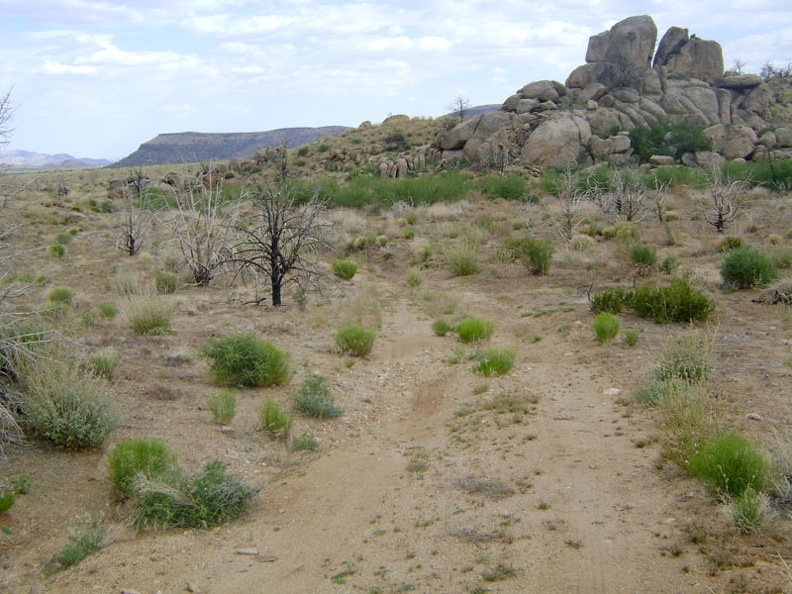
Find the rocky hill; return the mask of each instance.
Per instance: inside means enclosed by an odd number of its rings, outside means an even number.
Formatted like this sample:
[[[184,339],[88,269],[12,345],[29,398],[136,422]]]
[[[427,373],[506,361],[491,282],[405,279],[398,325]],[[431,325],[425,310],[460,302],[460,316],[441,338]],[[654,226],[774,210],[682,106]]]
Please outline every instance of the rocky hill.
[[[433,147],[446,159],[465,159],[481,163],[494,161],[554,167],[602,162],[626,163],[634,154],[629,131],[668,122],[701,127],[713,150],[687,153],[676,158],[690,164],[706,164],[728,160],[759,158],[792,159],[792,85],[787,77],[765,80],[757,75],[724,72],[722,51],[718,42],[703,40],[678,27],[670,27],[655,50],[658,29],[650,16],[636,16],[625,19],[606,31],[590,38],[584,64],[575,69],[564,83],[547,80],[529,83],[505,101],[499,111],[474,117],[441,134]],[[656,156],[655,163],[675,162],[671,155]]]
[[[17,171],[49,170],[54,169],[80,169],[100,167],[110,164],[109,160],[82,158],[77,158],[68,154],[59,154],[53,155],[21,150],[0,151],[0,167]]]
[[[220,161],[234,159],[244,159],[250,157],[258,150],[265,147],[273,148],[285,145],[288,149],[317,141],[325,137],[339,135],[349,128],[341,126],[327,126],[314,128],[286,128],[263,132],[239,133],[202,133],[192,132],[161,134],[153,139],[142,144],[135,152],[113,164],[112,167],[134,167],[147,165]]]

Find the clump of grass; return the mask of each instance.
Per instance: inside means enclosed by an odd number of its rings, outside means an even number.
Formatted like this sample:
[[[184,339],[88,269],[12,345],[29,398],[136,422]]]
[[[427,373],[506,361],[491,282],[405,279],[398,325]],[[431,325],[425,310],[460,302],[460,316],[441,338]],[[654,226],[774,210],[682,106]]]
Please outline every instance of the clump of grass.
[[[176,291],[178,279],[177,275],[171,272],[164,271],[156,272],[155,281],[155,287],[158,294],[171,294]]]
[[[474,371],[486,377],[504,375],[512,369],[516,358],[516,350],[513,348],[502,348],[498,349],[488,349],[483,352],[478,363],[474,368]]]
[[[727,285],[740,289],[746,289],[756,287],[765,287],[780,277],[775,263],[772,258],[757,250],[747,247],[740,247],[733,250],[726,258],[721,269],[721,276]]]
[[[41,358],[24,371],[23,378],[28,393],[21,403],[27,422],[37,434],[57,446],[72,450],[83,450],[100,447],[120,422],[120,416],[114,411],[114,399],[109,386],[104,380],[91,376],[81,375],[75,367],[60,364]]]
[[[56,243],[49,246],[49,253],[51,257],[58,258],[62,258],[65,253],[65,247],[61,244]]]
[[[743,241],[741,237],[735,236],[725,236],[721,241],[718,246],[718,252],[723,253],[727,253],[732,251],[743,246]]]
[[[158,439],[142,438],[119,442],[111,453],[108,465],[111,483],[123,496],[130,497],[136,495],[141,479],[152,480],[159,477],[171,474],[178,468],[176,455],[166,443]]]
[[[670,275],[677,271],[681,264],[678,258],[672,256],[668,256],[659,264],[658,269],[661,273]]]
[[[672,338],[664,345],[655,376],[658,381],[679,380],[691,383],[702,383],[708,379],[712,368],[713,352],[712,341],[696,331],[682,336]]]
[[[495,329],[495,325],[493,321],[477,317],[470,316],[465,318],[458,323],[456,327],[456,331],[461,341],[465,343],[481,342],[489,339],[493,334]]]
[[[114,348],[110,347],[92,353],[89,357],[92,372],[94,376],[108,380],[112,379],[113,373],[121,361],[118,353]]]
[[[131,328],[136,334],[145,335],[159,335],[171,333],[170,325],[173,313],[172,305],[160,297],[138,297],[129,301],[125,307],[125,316]]]
[[[412,266],[407,269],[406,276],[406,283],[408,287],[415,288],[419,287],[423,284],[424,280],[424,274],[423,270],[415,266]]]
[[[114,280],[116,288],[119,294],[125,297],[129,297],[135,295],[139,292],[139,282],[136,274],[127,270],[119,270],[115,275]]]
[[[667,390],[658,397],[657,405],[662,414],[663,435],[662,443],[665,456],[684,469],[689,469],[691,459],[697,452],[701,444],[710,439],[713,433],[713,418],[706,390],[700,385],[677,380],[665,382]]]
[[[211,338],[202,353],[211,360],[210,369],[215,382],[222,385],[248,387],[261,386],[282,385],[288,382],[292,374],[288,355],[277,347],[248,333],[244,333],[221,338]]]
[[[287,439],[293,425],[293,418],[291,414],[283,409],[273,398],[268,398],[259,406],[258,413],[259,426],[274,438],[279,439]]]
[[[631,260],[640,267],[644,269],[650,269],[655,267],[657,263],[657,253],[654,247],[641,241],[636,241],[630,245],[629,252]]]
[[[478,246],[471,245],[464,243],[446,249],[444,254],[446,262],[456,276],[466,276],[476,274],[479,270]]]
[[[373,349],[375,334],[374,330],[358,324],[350,323],[345,323],[337,330],[336,337],[336,341],[337,345],[342,352],[349,355],[359,357],[365,357],[369,355]]]
[[[232,389],[224,389],[209,396],[207,400],[208,407],[215,421],[222,424],[227,424],[232,421],[236,414],[237,398],[237,392]]]
[[[14,493],[10,491],[4,492],[0,490],[0,515],[1,515],[9,511],[13,506],[15,502],[16,498]]]
[[[731,511],[733,520],[739,532],[745,534],[755,534],[760,532],[765,523],[769,510],[770,506],[766,495],[749,487],[743,492],[741,496],[731,500],[729,504]]]
[[[613,314],[604,312],[597,315],[593,322],[592,327],[595,333],[598,344],[603,345],[612,340],[618,335],[620,328],[620,320]]]
[[[44,570],[45,575],[51,575],[60,570],[77,565],[87,557],[103,549],[107,534],[107,530],[100,520],[92,519],[87,525],[78,530],[71,531],[69,536],[70,542],[45,565]]]
[[[292,445],[292,449],[298,451],[316,451],[320,449],[319,441],[314,437],[306,433],[302,433],[299,437],[294,438]]]
[[[432,330],[435,335],[441,337],[445,336],[454,329],[450,322],[443,318],[439,318],[432,323]]]
[[[762,493],[769,484],[770,472],[770,463],[765,453],[741,434],[729,432],[717,434],[711,441],[704,442],[689,462],[692,474],[708,485],[717,498],[725,500],[729,498],[737,500],[751,490],[755,493]]]
[[[102,302],[98,304],[97,308],[101,316],[105,318],[112,318],[118,315],[119,309],[118,305],[112,302]]]
[[[688,387],[687,383],[677,379],[670,378],[663,380],[655,379],[643,385],[636,393],[634,397],[636,401],[645,406],[657,406],[669,399],[671,395],[675,390],[684,389]]]
[[[340,259],[336,259],[331,262],[331,266],[334,274],[344,280],[351,280],[355,275],[358,269],[358,265],[355,261]]]
[[[554,250],[552,243],[529,236],[518,238],[508,238],[504,243],[502,253],[504,258],[509,261],[516,261],[521,263],[534,274],[541,275],[546,275],[549,271],[551,261]]]
[[[334,396],[328,381],[325,377],[315,374],[309,374],[300,387],[293,395],[294,406],[297,411],[307,416],[317,418],[328,418],[337,417],[343,414],[343,409],[336,405]]]
[[[53,287],[48,294],[48,298],[51,303],[58,305],[67,305],[71,304],[73,297],[73,290],[68,287],[62,286],[60,287]]]
[[[225,471],[225,465],[218,459],[206,464],[203,471],[193,476],[186,476],[182,471],[175,471],[149,479],[144,479],[139,482],[139,498],[135,513],[135,522],[142,526],[151,525],[167,528],[213,528],[239,516],[248,511],[252,498],[258,493],[258,489],[248,487],[241,479]]]
[[[622,341],[625,345],[630,347],[635,346],[638,342],[640,335],[638,330],[634,328],[627,328],[623,333],[622,337]]]

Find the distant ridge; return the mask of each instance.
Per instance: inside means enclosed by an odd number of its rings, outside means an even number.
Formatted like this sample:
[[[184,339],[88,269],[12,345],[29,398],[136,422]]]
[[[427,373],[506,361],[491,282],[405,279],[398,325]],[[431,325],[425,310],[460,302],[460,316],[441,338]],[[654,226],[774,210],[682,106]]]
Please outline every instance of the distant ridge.
[[[11,150],[7,151],[0,151],[0,167],[18,171],[29,171],[59,169],[80,169],[102,167],[108,165],[112,162],[105,159],[77,158],[68,154],[58,154],[52,155],[22,150]]]
[[[342,126],[287,128],[263,132],[237,133],[207,133],[189,132],[160,134],[153,139],[142,144],[135,152],[111,165],[111,167],[133,167],[162,164],[190,163],[229,160],[235,158],[249,158],[260,148],[284,146],[292,148],[318,141],[325,137],[339,135],[350,128]]]

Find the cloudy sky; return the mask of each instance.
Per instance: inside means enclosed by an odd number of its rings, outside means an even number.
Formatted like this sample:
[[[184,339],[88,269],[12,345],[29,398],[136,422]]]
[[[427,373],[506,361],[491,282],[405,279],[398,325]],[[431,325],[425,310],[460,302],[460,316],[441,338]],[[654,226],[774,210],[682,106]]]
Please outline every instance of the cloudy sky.
[[[659,28],[658,38],[669,26],[682,26],[702,38],[721,42],[727,68],[740,59],[747,72],[758,72],[767,60],[782,65],[792,61],[792,6],[788,1],[656,0],[646,2],[618,0],[557,0],[549,2],[508,0],[131,0],[0,0],[0,95],[11,89],[14,131],[5,149],[112,159],[122,158],[159,133],[188,131],[211,132],[248,132],[300,126],[357,125],[363,121],[379,122],[392,113],[438,117],[457,96],[467,97],[473,105],[500,103],[527,82],[544,79],[564,80],[572,69],[583,62],[589,37],[632,15],[650,14]]]

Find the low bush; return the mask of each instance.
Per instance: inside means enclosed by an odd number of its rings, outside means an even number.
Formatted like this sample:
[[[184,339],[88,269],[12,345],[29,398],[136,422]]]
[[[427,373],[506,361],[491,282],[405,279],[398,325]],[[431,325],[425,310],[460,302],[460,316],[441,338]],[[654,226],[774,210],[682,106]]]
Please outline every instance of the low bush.
[[[687,152],[707,151],[712,150],[712,141],[705,135],[703,126],[686,123],[678,123],[667,121],[655,123],[650,127],[637,127],[630,131],[631,144],[641,163],[647,163],[652,155],[667,155],[679,159]]]
[[[613,239],[619,242],[635,242],[640,240],[640,237],[638,229],[634,223],[625,221],[617,221],[614,225],[607,227],[602,230],[602,235],[607,239]]]
[[[592,327],[595,333],[598,344],[603,345],[612,340],[618,335],[620,328],[620,322],[617,316],[610,313],[604,312],[597,315],[593,322]]]
[[[464,243],[447,249],[444,254],[446,262],[456,276],[466,276],[476,274],[479,270],[478,248]]]
[[[701,384],[692,384],[679,380],[664,382],[666,389],[660,392],[656,404],[662,414],[663,435],[662,442],[664,455],[683,469],[689,470],[691,460],[698,450],[701,444],[709,440],[713,434],[713,416],[706,389]]]
[[[293,418],[291,414],[286,411],[272,398],[268,398],[259,406],[258,413],[259,426],[273,437],[279,439],[287,439],[293,425]]]
[[[654,247],[645,243],[640,241],[635,241],[629,248],[630,259],[641,268],[650,269],[655,267],[657,263],[657,253]]]
[[[65,253],[65,246],[56,243],[49,246],[49,253],[51,257],[58,258],[62,258]]]
[[[139,500],[135,512],[135,522],[142,526],[151,525],[166,528],[213,528],[239,516],[248,511],[252,498],[258,493],[258,489],[248,487],[241,479],[225,471],[225,465],[218,459],[206,464],[202,472],[194,476],[186,476],[180,472],[173,472],[140,482]]]
[[[293,399],[296,410],[302,414],[310,417],[319,418],[328,418],[337,417],[343,414],[343,409],[336,405],[334,396],[328,381],[325,377],[315,374],[309,374],[300,387],[293,395]]]
[[[215,421],[222,424],[227,424],[233,420],[236,414],[237,398],[237,392],[232,389],[224,389],[219,392],[211,394],[207,400],[208,407]]]
[[[669,286],[657,287],[644,286],[637,288],[628,295],[627,302],[641,317],[650,318],[656,323],[682,322],[687,323],[707,320],[713,308],[713,304],[710,298],[694,288],[685,280],[674,280]]]
[[[474,371],[486,377],[506,375],[512,368],[516,358],[516,350],[513,348],[502,348],[498,349],[487,349],[481,355],[478,364],[474,367]]]
[[[490,199],[501,198],[507,200],[524,201],[527,194],[527,181],[522,175],[516,174],[507,174],[505,175],[488,175],[482,178],[479,183],[483,191]]]
[[[0,515],[4,514],[12,508],[15,502],[15,494],[9,491],[7,492],[0,491]]]
[[[143,438],[119,442],[112,450],[109,460],[109,469],[110,481],[117,490],[127,498],[137,494],[141,480],[153,480],[159,477],[169,475],[178,469],[176,455],[166,443],[158,439]]]
[[[95,377],[80,375],[75,368],[40,359],[22,373],[27,392],[21,402],[26,421],[37,434],[55,445],[71,450],[84,450],[101,446],[120,422],[120,416],[114,411],[114,399],[109,386],[105,381]]]
[[[691,333],[683,336],[672,338],[664,345],[656,371],[655,376],[658,381],[680,380],[690,383],[702,383],[708,380],[712,367],[712,362],[714,357],[712,343],[698,333]]]
[[[359,357],[365,357],[369,355],[373,349],[375,334],[374,330],[358,324],[350,323],[345,323],[337,330],[336,337],[336,341],[337,345],[342,352],[349,355]]]
[[[145,335],[159,335],[171,333],[170,326],[173,313],[171,305],[160,297],[138,297],[126,303],[125,314],[129,325],[136,334]]]
[[[756,493],[762,493],[769,484],[770,472],[770,465],[766,454],[741,434],[726,432],[717,435],[710,441],[703,443],[690,462],[691,473],[710,487],[715,497],[724,500],[730,498],[739,500],[749,489]]]
[[[727,253],[732,251],[743,246],[743,241],[741,237],[735,236],[725,236],[719,243],[717,248],[719,253]]]
[[[618,287],[608,287],[597,293],[590,294],[590,308],[592,312],[596,314],[605,313],[617,314],[622,312],[628,299],[628,293],[625,289]]]
[[[417,267],[413,266],[408,268],[406,274],[406,283],[408,287],[414,288],[418,287],[422,285],[424,280],[424,271]]]
[[[655,379],[642,386],[634,395],[634,399],[639,403],[645,406],[650,407],[656,406],[668,399],[674,390],[678,390],[680,387],[675,380],[670,379],[666,380]]]
[[[541,275],[545,275],[549,272],[551,260],[554,250],[552,243],[529,236],[517,238],[507,238],[501,250],[504,258],[508,261],[516,261],[521,263],[534,274]]]
[[[726,258],[721,269],[721,276],[727,285],[740,289],[746,289],[756,287],[764,287],[771,283],[779,278],[779,274],[773,259],[758,250],[747,247],[740,247],[733,250]]]
[[[623,343],[627,346],[631,347],[636,345],[639,339],[640,335],[639,331],[634,328],[628,328],[623,332],[622,339]]]
[[[171,294],[176,291],[178,279],[177,275],[171,272],[164,271],[156,272],[155,281],[155,287],[158,294]]]
[[[441,337],[446,336],[447,333],[452,331],[453,327],[450,322],[443,318],[439,318],[432,323],[432,330],[435,335]]]
[[[493,334],[495,329],[495,325],[493,321],[475,317],[467,317],[459,322],[456,327],[456,331],[461,341],[465,343],[481,342],[489,339]]]
[[[119,311],[119,308],[117,304],[110,302],[103,302],[98,304],[97,308],[101,316],[105,318],[112,318],[118,315]]]
[[[221,338],[211,338],[202,353],[211,360],[210,370],[216,383],[229,386],[254,387],[286,384],[291,377],[291,369],[288,355],[277,347],[248,333],[244,333]]]
[[[768,498],[764,493],[758,492],[749,487],[738,497],[730,501],[730,506],[734,523],[740,533],[745,534],[755,534],[761,531],[766,519],[770,507]]]
[[[89,358],[93,375],[110,381],[114,372],[120,362],[120,358],[117,351],[113,348],[109,347],[91,354]]]
[[[340,259],[332,260],[331,266],[334,274],[338,277],[344,280],[351,280],[355,275],[359,266],[355,261]]]
[[[292,443],[292,449],[296,451],[316,451],[320,449],[320,443],[316,438],[307,433],[304,433],[295,438]]]
[[[677,271],[681,264],[678,258],[672,256],[668,256],[659,264],[658,269],[661,273],[670,275]]]
[[[68,287],[62,286],[52,288],[49,293],[48,298],[50,302],[57,305],[62,304],[66,305],[71,304],[73,297],[73,290]]]

